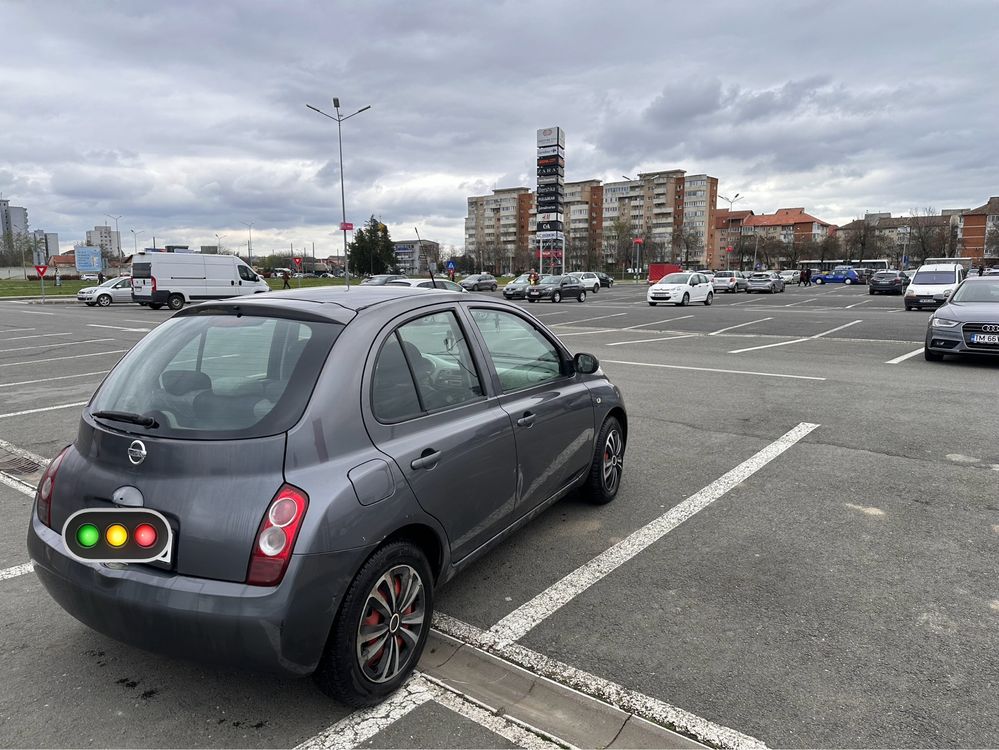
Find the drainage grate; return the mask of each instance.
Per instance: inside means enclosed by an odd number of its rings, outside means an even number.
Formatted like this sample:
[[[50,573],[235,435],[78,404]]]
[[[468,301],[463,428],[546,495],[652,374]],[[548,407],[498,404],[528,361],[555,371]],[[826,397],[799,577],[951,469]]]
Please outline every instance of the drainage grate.
[[[33,489],[37,484],[43,472],[49,461],[41,457],[17,447],[6,441],[0,440],[0,473],[15,482],[29,486]]]

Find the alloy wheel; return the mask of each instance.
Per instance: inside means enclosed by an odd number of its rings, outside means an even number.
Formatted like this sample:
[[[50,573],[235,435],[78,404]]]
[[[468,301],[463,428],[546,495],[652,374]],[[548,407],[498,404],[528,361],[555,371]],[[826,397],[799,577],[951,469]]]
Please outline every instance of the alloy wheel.
[[[407,667],[417,649],[425,623],[426,601],[423,582],[418,572],[410,565],[397,565],[383,574],[369,593],[363,609],[356,637],[356,657],[360,668],[365,677],[375,683],[390,681]]]
[[[608,433],[603,454],[602,476],[605,490],[612,494],[617,490],[623,468],[623,440],[618,430],[614,429]]]

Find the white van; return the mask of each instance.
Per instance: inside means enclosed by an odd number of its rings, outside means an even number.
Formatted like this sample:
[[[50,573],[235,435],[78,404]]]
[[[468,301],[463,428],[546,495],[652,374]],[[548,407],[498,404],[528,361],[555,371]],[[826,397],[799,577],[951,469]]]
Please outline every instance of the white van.
[[[922,265],[918,268],[904,294],[904,302],[905,310],[920,309],[924,307],[938,307],[944,304],[966,275],[966,269],[962,264],[953,262],[935,262]]]
[[[192,253],[140,252],[132,256],[132,300],[157,310],[166,304],[172,310],[180,310],[185,303],[271,291],[266,282],[238,257],[226,255],[204,255]]]

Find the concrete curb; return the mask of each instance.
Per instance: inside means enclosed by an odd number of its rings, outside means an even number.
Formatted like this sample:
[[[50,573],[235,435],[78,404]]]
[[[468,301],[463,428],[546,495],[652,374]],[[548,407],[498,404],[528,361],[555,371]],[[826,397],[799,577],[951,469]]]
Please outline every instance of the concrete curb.
[[[0,302],[9,301],[25,302],[28,304],[62,304],[75,303],[78,301],[75,294],[71,295],[47,295],[44,299],[40,296],[22,296],[0,297]]]
[[[706,748],[702,744],[515,665],[435,630],[431,633],[418,669],[449,687],[487,706],[498,715],[512,717],[578,748]]]

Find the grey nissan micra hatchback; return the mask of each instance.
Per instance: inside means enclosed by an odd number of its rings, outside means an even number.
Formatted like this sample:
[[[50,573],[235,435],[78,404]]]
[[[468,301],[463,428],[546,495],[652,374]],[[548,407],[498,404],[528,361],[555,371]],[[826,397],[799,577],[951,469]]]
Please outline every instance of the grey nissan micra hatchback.
[[[51,462],[40,482],[28,534],[29,553],[45,589],[74,617],[105,635],[154,651],[257,669],[314,676],[324,692],[352,706],[375,704],[398,687],[416,666],[430,629],[435,589],[553,502],[577,488],[594,503],[610,502],[620,486],[628,430],[623,398],[590,354],[570,355],[558,339],[531,315],[507,302],[449,292],[392,287],[302,290],[206,303],[183,310],[140,341],[108,375],[84,410],[76,440]],[[141,548],[155,543],[156,559],[137,562],[120,551]]]

